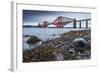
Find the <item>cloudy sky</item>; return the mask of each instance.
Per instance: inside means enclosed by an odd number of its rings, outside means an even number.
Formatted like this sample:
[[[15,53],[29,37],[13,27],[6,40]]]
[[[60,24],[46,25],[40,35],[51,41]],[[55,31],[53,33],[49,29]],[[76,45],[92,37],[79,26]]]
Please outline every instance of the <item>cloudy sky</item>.
[[[36,24],[40,23],[44,21],[47,21],[51,23],[52,22],[59,16],[62,16],[72,18],[76,18],[77,20],[82,19],[86,19],[91,18],[91,14],[89,13],[73,12],[68,12],[54,11],[44,11],[30,10],[23,10],[23,25],[38,25]]]

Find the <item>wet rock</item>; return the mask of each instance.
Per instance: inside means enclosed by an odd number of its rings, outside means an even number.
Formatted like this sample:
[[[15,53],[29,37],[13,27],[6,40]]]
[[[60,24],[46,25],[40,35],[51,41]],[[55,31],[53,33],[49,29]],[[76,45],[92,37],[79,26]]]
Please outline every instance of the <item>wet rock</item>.
[[[63,53],[58,53],[56,57],[57,59],[57,61],[61,61],[65,59],[64,58],[62,54]]]
[[[72,42],[75,47],[78,47],[83,48],[88,46],[88,42],[83,38],[75,38]]]
[[[91,43],[91,40],[88,40],[88,43]]]
[[[73,48],[71,48],[67,51],[72,54],[75,53],[75,49]]]
[[[65,33],[59,38],[54,39],[43,42],[42,43],[40,46],[40,47],[33,48],[30,52],[28,51],[24,52],[23,58],[24,62],[33,62],[48,61],[55,61],[70,60],[77,60],[90,59],[91,57],[91,44],[90,46],[91,38],[90,40],[91,36],[87,36],[90,35],[90,31],[70,31],[72,32]],[[89,47],[86,46],[89,44]]]
[[[35,36],[32,36],[25,42],[30,45],[30,48],[33,48],[41,44],[42,44],[42,42],[39,38]]]
[[[82,52],[77,52],[76,58],[77,60],[90,59],[91,55],[90,51],[84,51]]]
[[[33,36],[29,38],[27,42],[29,44],[35,44],[37,42],[41,41],[38,37],[34,36]]]
[[[77,60],[81,60],[82,59],[81,56],[77,55],[76,58]]]
[[[64,50],[68,51],[66,52],[70,54],[71,57],[72,55],[72,57],[76,55],[76,53],[75,48],[70,47]]]

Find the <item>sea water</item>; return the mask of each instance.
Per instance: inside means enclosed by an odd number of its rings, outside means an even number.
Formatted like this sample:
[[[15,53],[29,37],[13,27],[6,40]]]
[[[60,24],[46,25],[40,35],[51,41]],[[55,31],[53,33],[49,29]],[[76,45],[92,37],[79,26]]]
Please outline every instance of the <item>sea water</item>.
[[[86,29],[82,28],[80,29],[78,24],[77,27],[78,28],[41,28],[27,27],[23,27],[23,34],[22,32],[23,38],[23,48],[26,49],[26,48],[29,49],[29,45],[25,42],[31,37],[23,37],[26,35],[35,36],[42,40],[43,41],[44,41],[57,38],[61,36],[61,34],[68,32],[72,30],[87,30],[89,28],[84,28]],[[87,27],[83,24],[86,24],[84,23],[83,22],[82,27]],[[88,27],[90,28],[90,22]],[[68,27],[68,26],[67,25],[67,27]]]

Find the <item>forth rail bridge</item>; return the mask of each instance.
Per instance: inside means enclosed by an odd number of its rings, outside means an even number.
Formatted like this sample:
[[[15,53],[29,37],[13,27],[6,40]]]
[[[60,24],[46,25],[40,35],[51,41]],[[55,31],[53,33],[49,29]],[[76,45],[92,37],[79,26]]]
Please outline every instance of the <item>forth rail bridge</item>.
[[[40,22],[37,26],[23,25],[23,27],[34,27],[47,28],[51,28],[47,26],[49,25],[53,25],[52,24],[56,26],[57,27],[50,27],[53,28],[64,28],[64,26],[70,24],[68,23],[73,23],[73,27],[71,28],[77,28],[77,22],[79,22],[79,28],[82,28],[82,22],[85,22],[85,28],[89,28],[88,23],[89,25],[89,21],[91,21],[90,17],[89,19],[85,19],[77,20],[73,18],[63,17],[64,16],[60,16],[58,17],[51,23],[50,23],[46,21],[45,21],[41,24]],[[67,28],[67,27],[66,26],[66,28]]]

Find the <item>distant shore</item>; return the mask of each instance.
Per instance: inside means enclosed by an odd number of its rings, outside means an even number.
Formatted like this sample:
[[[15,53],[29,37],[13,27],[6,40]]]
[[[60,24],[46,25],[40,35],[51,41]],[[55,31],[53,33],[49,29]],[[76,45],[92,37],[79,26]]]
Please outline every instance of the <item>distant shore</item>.
[[[22,26],[25,28],[42,28],[44,27],[37,26],[25,25]],[[46,27],[49,28],[58,28],[56,27]],[[72,27],[62,27],[65,28],[74,28]]]
[[[27,25],[23,25],[23,28],[42,28],[44,27],[37,26]],[[51,27],[46,27],[49,28],[54,28],[61,29],[63,28]],[[74,30],[74,27],[62,27],[65,28],[73,28]],[[81,27],[82,28],[80,29],[85,29],[87,27]],[[76,27],[76,28],[80,28],[80,27]],[[88,28],[90,28],[89,26]]]

